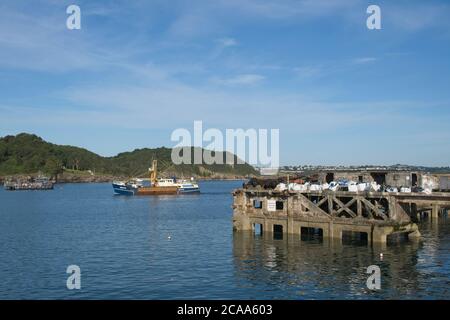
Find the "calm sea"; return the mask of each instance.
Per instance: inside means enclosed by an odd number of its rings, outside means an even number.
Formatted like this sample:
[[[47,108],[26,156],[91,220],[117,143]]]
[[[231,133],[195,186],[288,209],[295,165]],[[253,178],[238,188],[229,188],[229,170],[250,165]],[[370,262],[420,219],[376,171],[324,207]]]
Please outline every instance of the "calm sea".
[[[394,244],[384,249],[372,248],[356,243],[342,245],[314,239],[276,239],[232,231],[232,189],[241,186],[242,182],[215,182],[201,182],[202,194],[196,195],[141,197],[114,196],[110,184],[73,184],[57,185],[54,191],[0,192],[0,299],[393,299],[391,298],[450,299],[450,219],[442,218],[437,222],[425,221],[419,226],[423,236],[420,243],[406,243]],[[381,291],[373,292],[366,289],[367,267],[375,264],[381,268]],[[70,265],[78,265],[81,269],[81,290],[68,290],[66,268]]]

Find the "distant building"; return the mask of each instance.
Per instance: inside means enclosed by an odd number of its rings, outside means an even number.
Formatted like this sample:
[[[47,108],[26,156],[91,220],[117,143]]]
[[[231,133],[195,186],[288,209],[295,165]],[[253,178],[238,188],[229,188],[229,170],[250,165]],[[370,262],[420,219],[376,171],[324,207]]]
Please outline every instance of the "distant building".
[[[442,191],[450,191],[450,174],[436,174],[439,180],[439,190]]]
[[[395,187],[415,187],[413,186],[436,190],[440,190],[440,179],[438,175],[420,171],[396,170],[391,170],[375,169],[371,170],[335,170],[321,171],[319,174],[319,179],[322,183],[334,181],[343,179],[351,181],[362,182],[372,182],[374,181],[381,185],[387,185]]]

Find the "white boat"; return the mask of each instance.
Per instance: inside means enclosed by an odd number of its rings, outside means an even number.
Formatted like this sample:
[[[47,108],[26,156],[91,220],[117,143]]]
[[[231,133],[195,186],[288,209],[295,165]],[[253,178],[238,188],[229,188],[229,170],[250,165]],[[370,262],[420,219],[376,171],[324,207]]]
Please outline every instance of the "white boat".
[[[157,182],[158,186],[163,187],[170,187],[175,186],[178,188],[178,192],[181,193],[189,193],[200,192],[200,190],[198,184],[193,181],[193,179],[190,180],[192,181],[184,180],[177,180],[172,178],[166,179],[161,178],[157,180]]]
[[[193,193],[200,192],[200,189],[197,183],[191,178],[191,181],[185,180],[178,180],[176,181],[176,185],[178,186],[180,194],[181,193]]]

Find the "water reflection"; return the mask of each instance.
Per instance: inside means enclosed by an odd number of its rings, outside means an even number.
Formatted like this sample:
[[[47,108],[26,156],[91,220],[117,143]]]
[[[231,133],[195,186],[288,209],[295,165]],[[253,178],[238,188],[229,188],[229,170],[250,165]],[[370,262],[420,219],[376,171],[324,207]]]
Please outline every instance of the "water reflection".
[[[281,239],[272,234],[256,235],[251,232],[235,232],[233,239],[233,248],[235,275],[240,285],[262,291],[265,298],[276,298],[280,296],[290,299],[309,299],[374,298],[383,299],[390,298],[397,299],[420,298],[447,298],[446,290],[442,290],[442,285],[448,285],[448,280],[440,285],[429,279],[430,271],[434,276],[438,273],[448,274],[448,263],[439,267],[433,257],[442,257],[442,244],[438,237],[437,228],[449,228],[447,223],[429,223],[424,225],[423,237],[422,241],[393,243],[387,246],[370,246],[355,242],[347,245],[337,241],[323,240],[313,237],[308,239],[292,236]],[[366,270],[369,265],[378,265],[381,269],[381,291],[369,291],[366,286],[367,275]]]

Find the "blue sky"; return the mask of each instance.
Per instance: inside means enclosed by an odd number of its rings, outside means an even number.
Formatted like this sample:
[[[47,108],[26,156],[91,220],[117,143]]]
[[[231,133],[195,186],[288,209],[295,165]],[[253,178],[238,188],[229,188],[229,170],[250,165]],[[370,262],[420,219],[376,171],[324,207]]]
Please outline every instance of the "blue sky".
[[[280,164],[390,164],[399,163],[446,166],[450,163],[450,3],[446,1],[279,0],[155,1],[109,1],[3,0],[0,5],[0,136],[22,132],[35,133],[54,143],[82,146],[103,155],[111,155],[141,147],[173,146],[170,136],[174,128],[192,129],[194,120],[202,120],[205,128],[280,128]],[[66,9],[72,3],[81,7],[82,30],[66,29]],[[382,15],[382,30],[368,30],[366,8],[371,4],[380,5]]]

